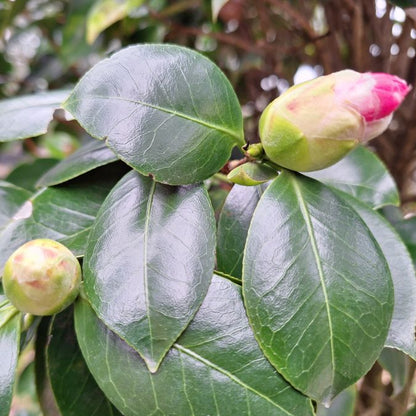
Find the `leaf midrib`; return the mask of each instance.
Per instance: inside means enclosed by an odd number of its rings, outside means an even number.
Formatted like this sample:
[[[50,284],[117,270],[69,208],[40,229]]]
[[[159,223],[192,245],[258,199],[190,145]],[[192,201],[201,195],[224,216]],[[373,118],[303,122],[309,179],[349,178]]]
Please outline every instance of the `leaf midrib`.
[[[323,293],[325,301],[325,305],[327,314],[330,337],[331,359],[332,370],[331,375],[331,385],[334,381],[335,371],[336,366],[335,365],[334,344],[333,327],[328,295],[321,261],[318,250],[316,238],[313,229],[310,213],[307,206],[296,178],[292,175],[290,175],[294,190],[299,203],[299,206],[306,225],[317,267]]]
[[[63,104],[63,108],[68,109],[66,105],[72,103],[95,98],[109,100],[117,100],[124,101],[132,103],[157,110],[165,113],[174,115],[187,120],[201,125],[208,128],[216,130],[220,132],[228,135],[235,139],[238,144],[244,144],[241,136],[230,130],[222,127],[216,124],[210,123],[201,119],[196,118],[184,113],[169,109],[169,108],[159,106],[152,104],[139,100],[135,100],[122,97],[113,96],[109,96],[91,95],[93,96],[85,97],[82,99],[75,98],[69,99]]]
[[[272,404],[275,407],[279,409],[289,416],[296,416],[289,412],[283,408],[273,401],[271,399],[247,384],[228,371],[218,366],[212,362],[202,357],[191,350],[179,344],[176,343],[172,346],[179,351],[195,359],[226,376],[234,382],[238,384],[244,388],[244,389],[248,390]]]
[[[146,217],[144,229],[144,245],[143,249],[144,251],[143,255],[144,259],[144,267],[143,271],[144,277],[144,285],[146,305],[146,310],[148,318],[148,323],[150,342],[150,350],[152,359],[154,359],[154,354],[153,345],[152,338],[153,340],[151,317],[150,312],[149,297],[148,274],[147,262],[148,254],[147,250],[149,233],[151,210],[153,203],[154,193],[155,195],[156,182],[152,180],[152,185],[150,189],[149,194],[146,210]]]

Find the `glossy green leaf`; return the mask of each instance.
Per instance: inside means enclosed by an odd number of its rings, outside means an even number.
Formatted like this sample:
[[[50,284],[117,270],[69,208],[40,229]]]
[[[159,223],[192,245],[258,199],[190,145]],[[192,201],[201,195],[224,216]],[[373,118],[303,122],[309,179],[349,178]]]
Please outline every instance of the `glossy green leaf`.
[[[90,237],[84,261],[84,280],[86,293],[99,317],[113,330],[138,351],[152,371],[156,371],[165,354],[192,319],[206,294],[214,266],[215,242],[215,220],[207,192],[201,185],[173,187],[156,183],[150,178],[142,176],[136,172],[131,172],[124,177],[111,192],[99,212]]]
[[[393,386],[393,394],[395,395],[400,393],[403,389],[405,385],[408,371],[408,367],[409,361],[408,357],[402,352],[396,349],[389,348],[385,348],[378,359],[378,361],[383,368],[390,373],[391,377],[391,381]]]
[[[239,186],[235,184],[227,197],[219,218],[218,228],[217,249],[217,270],[237,278],[241,279],[242,275],[242,271],[243,253],[251,218],[261,196],[266,188],[266,185],[251,187]]]
[[[79,176],[98,167],[105,165],[118,160],[114,153],[104,143],[94,140],[81,147],[75,152],[48,171],[41,177],[37,183],[37,187],[51,186],[62,183]]]
[[[54,112],[68,96],[70,92],[69,90],[50,91],[50,92],[7,99],[0,101],[0,124],[2,128],[0,132],[0,142],[3,142],[37,136],[46,133],[49,124],[53,117]]]
[[[399,196],[397,188],[393,179],[385,166],[376,155],[364,147],[359,146],[350,153],[338,163],[326,169],[309,173],[306,175],[331,186],[348,193],[374,208],[379,208],[386,205],[399,205]]]
[[[4,181],[0,181],[0,233],[3,228],[6,227],[10,220],[10,219],[30,197],[32,194],[31,192],[25,189],[19,187],[11,183]]]
[[[12,396],[19,349],[21,315],[10,303],[4,295],[0,285],[0,374],[0,416],[9,416],[10,407]]]
[[[334,400],[330,407],[326,409],[323,405],[318,405],[316,416],[354,416],[354,412],[357,396],[357,391],[355,386],[351,386],[351,387],[341,392]]]
[[[93,5],[88,14],[86,23],[87,27],[87,32],[86,34],[88,43],[92,44],[100,34],[103,31],[114,23],[126,17],[133,10],[143,4],[144,0],[96,0]]]
[[[34,161],[22,164],[18,166],[7,176],[6,180],[8,182],[32,192],[36,192],[36,184],[40,177],[57,164],[58,160],[54,159],[36,159]]]
[[[45,333],[39,335],[40,343],[37,347],[37,353],[42,349],[43,363],[39,364],[45,366],[43,371],[38,371],[37,375],[48,378],[49,380],[37,379],[38,385],[44,386],[49,384],[53,398],[60,415],[65,416],[97,415],[102,416],[112,416],[119,415],[99,388],[89,370],[83,358],[76,339],[73,324],[73,311],[72,307],[50,319],[47,325],[43,324],[39,329]],[[48,407],[45,402],[43,408]]]
[[[7,221],[0,223],[0,274],[7,259],[19,246],[28,241],[37,238],[50,238],[58,241],[65,245],[77,256],[83,256],[89,232],[99,208],[110,190],[120,176],[120,170],[101,168],[105,170],[98,170],[92,174],[81,177],[68,183],[64,186],[49,188],[43,188],[33,195],[25,191],[27,197],[24,201],[20,198],[20,204],[12,204],[7,210],[4,217]],[[0,207],[3,207],[3,199],[0,198]]]
[[[313,412],[310,401],[292,388],[283,379],[270,365],[263,355],[255,340],[247,319],[239,286],[214,275],[206,298],[194,319],[166,356],[157,373],[151,374],[137,353],[122,340],[103,325],[86,302],[82,300],[76,304],[75,322],[78,341],[88,365],[101,388],[125,416],[175,415],[186,416],[197,415],[246,416],[251,415],[272,416],[312,416]]]
[[[182,47],[171,45],[139,45],[129,47],[100,62],[82,78],[64,105],[91,135],[100,139],[105,139],[108,145],[121,159],[144,175],[152,175],[157,181],[175,185],[193,183],[206,179],[219,170],[229,158],[232,148],[237,144],[244,145],[241,109],[231,85],[216,65],[198,53]]]
[[[241,165],[232,170],[227,176],[230,181],[236,184],[247,186],[255,186],[269,181],[273,179],[278,176],[278,172],[274,169],[264,164],[257,163],[253,162],[248,162]]]
[[[228,1],[229,0],[211,0],[212,15],[212,19],[215,23],[217,21],[218,15],[222,8]]]
[[[388,264],[392,278],[394,287],[394,310],[391,324],[388,336],[385,345],[392,348],[396,348],[416,359],[415,327],[416,321],[416,276],[413,264],[405,245],[397,234],[387,221],[380,215],[370,208],[356,199],[344,194],[342,196],[348,203],[362,218],[370,230],[377,241],[381,249]]]
[[[295,387],[317,401],[327,404],[341,391],[356,381],[369,370],[381,351],[387,336],[393,309],[393,287],[387,263],[373,236],[355,211],[345,202],[324,185],[309,178],[294,173],[284,172],[271,184],[263,195],[255,211],[248,234],[243,265],[243,286],[247,312],[257,338],[265,354],[278,371]]]

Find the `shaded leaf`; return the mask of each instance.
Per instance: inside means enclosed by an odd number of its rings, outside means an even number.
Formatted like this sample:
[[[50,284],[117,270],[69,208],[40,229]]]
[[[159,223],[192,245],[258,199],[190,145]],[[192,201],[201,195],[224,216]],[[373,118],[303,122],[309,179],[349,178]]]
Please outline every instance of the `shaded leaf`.
[[[345,194],[341,195],[348,203],[361,217],[374,236],[380,247],[388,264],[392,278],[394,287],[394,310],[389,332],[385,345],[389,347],[396,348],[416,359],[415,327],[416,321],[416,277],[413,264],[405,245],[397,234],[387,221],[380,215],[370,208],[356,199]]]
[[[53,117],[54,112],[68,96],[70,92],[69,90],[57,90],[38,94],[22,96],[14,98],[11,98],[0,101],[0,125],[4,127],[0,130],[0,142],[4,142],[38,136],[45,133],[49,124]]]
[[[29,199],[32,194],[31,192],[25,189],[19,187],[11,183],[4,181],[0,181],[0,233],[3,228],[7,226],[12,216],[19,211],[20,207]]]
[[[90,10],[88,14],[86,23],[87,29],[86,35],[88,43],[91,44],[95,41],[99,34],[114,23],[126,17],[130,12],[144,3],[144,0],[96,0]]]
[[[400,235],[407,248],[409,251],[413,261],[413,264],[416,265],[416,216],[408,219],[398,221],[394,223],[394,227]]]
[[[351,386],[351,387],[341,392],[334,400],[330,407],[326,409],[323,405],[318,405],[316,416],[354,416],[354,412],[357,395],[357,391],[355,386]]]
[[[3,217],[4,221],[0,222],[0,272],[8,257],[21,245],[30,240],[37,238],[48,238],[56,240],[68,247],[77,256],[83,256],[89,232],[99,208],[110,190],[120,176],[121,171],[106,168],[102,168],[92,174],[81,177],[68,183],[64,186],[49,188],[43,188],[33,195],[23,190],[26,199],[20,198],[20,204],[14,203],[9,206]],[[0,205],[3,209],[3,198],[0,198]]]
[[[248,323],[239,286],[214,275],[208,294],[193,321],[169,352],[156,374],[151,374],[137,353],[101,323],[85,300],[80,300],[76,305],[75,322],[78,341],[88,365],[100,386],[117,407],[127,416],[143,416],[159,414],[188,416],[199,415],[246,416],[251,415],[272,416],[312,416],[313,412],[310,401],[292,388],[283,379],[270,365],[258,347]]]
[[[105,165],[118,160],[114,153],[104,143],[93,140],[80,148],[75,152],[52,168],[41,177],[37,183],[37,187],[40,187],[56,185],[62,183],[79,176],[98,167]]]
[[[182,47],[171,45],[139,45],[129,47],[104,60],[91,69],[80,81],[64,105],[91,135],[100,139],[105,139],[109,147],[125,162],[144,175],[152,175],[157,181],[175,185],[198,182],[209,177],[220,169],[229,158],[233,146],[244,145],[241,109],[231,85],[216,65],[198,53]]]
[[[73,326],[73,308],[71,307],[54,317],[40,328],[44,333],[39,336],[40,343],[37,347],[37,352],[41,354],[43,362],[37,364],[45,366],[43,371],[38,371],[38,385],[43,386],[49,385],[57,409],[60,415],[67,416],[94,415],[107,416],[119,415],[118,411],[114,410],[111,404],[97,385],[87,366],[79,349]],[[47,403],[43,403],[43,408],[49,407]],[[48,380],[41,379],[46,376]]]
[[[379,247],[365,224],[352,208],[323,184],[303,176],[284,171],[268,188],[261,198],[253,217],[248,235],[243,266],[243,286],[247,312],[257,338],[267,358],[291,384],[315,400],[328,404],[341,391],[356,381],[369,370],[381,351],[387,336],[393,309],[393,289],[388,266]]]
[[[217,269],[222,272],[237,278],[241,279],[242,275],[243,252],[251,219],[254,211],[261,196],[266,188],[266,185],[251,187],[239,186],[235,184],[227,197],[219,218],[217,245]]]
[[[326,169],[309,173],[306,175],[352,195],[353,196],[374,208],[379,208],[386,205],[399,205],[400,201],[398,191],[395,182],[385,166],[377,156],[365,147],[359,146],[351,152],[338,163]]]
[[[21,315],[10,303],[5,296],[0,285],[0,374],[0,416],[8,416],[11,403],[19,349],[20,337]]]
[[[62,44],[61,44],[58,52],[67,66],[69,66],[86,56],[93,51],[93,47],[87,43],[86,36],[86,29],[87,15],[95,0],[71,0],[67,6],[68,9],[66,15],[65,24],[62,31]]]
[[[378,360],[378,361],[383,368],[390,373],[391,377],[391,381],[393,386],[393,394],[395,395],[400,393],[403,389],[405,385],[407,376],[408,368],[408,359],[406,355],[402,352],[398,350],[391,348],[384,348]]]
[[[36,192],[36,183],[41,176],[43,175],[55,165],[57,164],[58,160],[54,159],[36,159],[34,161],[22,164],[18,166],[7,176],[6,180],[8,182],[32,192]]]
[[[86,294],[101,319],[140,353],[151,371],[156,371],[165,354],[192,319],[206,294],[214,268],[215,234],[215,220],[207,192],[202,186],[172,187],[160,184],[135,172],[131,172],[124,177],[111,192],[99,212],[90,237],[84,261],[84,273]]]

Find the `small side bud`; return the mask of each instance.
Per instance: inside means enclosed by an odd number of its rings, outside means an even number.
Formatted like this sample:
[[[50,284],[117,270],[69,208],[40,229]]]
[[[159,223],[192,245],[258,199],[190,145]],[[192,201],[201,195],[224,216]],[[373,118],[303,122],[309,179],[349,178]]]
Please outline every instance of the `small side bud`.
[[[272,179],[278,176],[278,172],[270,167],[263,164],[250,162],[239,166],[232,170],[227,176],[230,181],[237,184],[247,186],[255,186],[267,182]]]
[[[61,244],[55,241],[47,239],[37,239],[28,242],[20,247],[10,256],[5,265],[2,280],[3,287],[6,295],[10,301],[18,310],[35,315],[51,315],[61,311],[74,301],[79,292],[81,280],[81,269],[78,261],[71,251]]]

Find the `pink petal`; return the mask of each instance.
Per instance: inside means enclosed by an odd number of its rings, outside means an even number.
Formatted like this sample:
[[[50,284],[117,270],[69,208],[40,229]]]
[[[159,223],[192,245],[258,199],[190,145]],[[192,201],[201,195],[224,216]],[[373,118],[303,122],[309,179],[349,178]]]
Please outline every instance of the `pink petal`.
[[[375,83],[371,92],[371,97],[368,97],[367,105],[360,108],[359,111],[362,114],[366,121],[371,121],[381,119],[389,115],[397,109],[411,89],[405,81],[396,76],[383,73],[368,73],[363,74],[363,78],[371,78]]]

